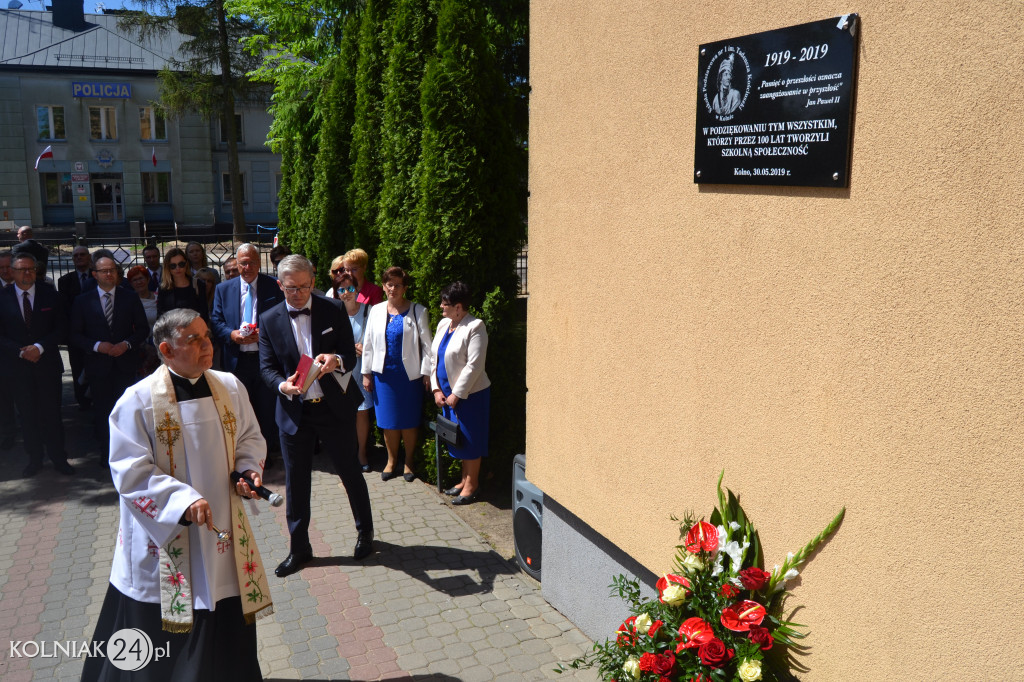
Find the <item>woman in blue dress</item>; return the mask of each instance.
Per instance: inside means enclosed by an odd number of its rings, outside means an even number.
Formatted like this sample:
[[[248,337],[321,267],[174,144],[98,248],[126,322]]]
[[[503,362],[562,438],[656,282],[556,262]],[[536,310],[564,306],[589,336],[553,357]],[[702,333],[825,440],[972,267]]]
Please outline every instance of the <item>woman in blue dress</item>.
[[[441,290],[441,307],[443,319],[437,328],[432,346],[431,386],[435,403],[447,418],[458,423],[459,429],[458,445],[447,447],[451,457],[462,460],[462,481],[444,492],[454,496],[453,505],[464,505],[476,501],[479,490],[479,477],[481,460],[488,452],[489,434],[490,382],[485,370],[488,337],[483,321],[468,313],[470,294],[468,287],[460,281],[455,281]]]
[[[362,372],[364,388],[371,393],[378,426],[383,430],[389,460],[382,473],[383,481],[402,475],[408,483],[414,480],[413,460],[422,414],[422,403],[425,390],[430,385],[431,349],[432,338],[429,329],[429,316],[426,308],[404,298],[411,280],[401,268],[393,267],[386,270],[382,279],[386,300],[372,308],[368,316],[363,339]],[[398,462],[399,443],[404,443],[404,469]]]

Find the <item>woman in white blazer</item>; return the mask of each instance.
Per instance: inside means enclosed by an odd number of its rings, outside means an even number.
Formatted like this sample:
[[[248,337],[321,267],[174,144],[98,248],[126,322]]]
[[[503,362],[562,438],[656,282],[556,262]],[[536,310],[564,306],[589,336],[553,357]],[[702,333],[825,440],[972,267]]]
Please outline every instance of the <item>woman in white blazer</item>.
[[[481,458],[487,455],[489,438],[490,382],[485,370],[488,338],[484,322],[468,313],[470,294],[468,287],[459,280],[441,289],[441,307],[443,319],[437,328],[431,348],[432,366],[430,376],[434,400],[445,416],[459,424],[459,445],[447,447],[451,456],[462,461],[462,481],[444,492],[454,496],[453,505],[462,505],[474,502],[478,496]]]
[[[427,308],[406,300],[405,295],[411,279],[399,266],[387,269],[382,279],[387,300],[372,308],[366,321],[361,369],[364,388],[372,393],[377,424],[383,431],[389,460],[382,473],[382,480],[387,481],[404,473],[398,462],[399,442],[404,441],[405,454],[404,479],[409,482],[414,481],[413,456],[417,442],[424,392],[430,385],[428,376],[431,369],[431,338]]]

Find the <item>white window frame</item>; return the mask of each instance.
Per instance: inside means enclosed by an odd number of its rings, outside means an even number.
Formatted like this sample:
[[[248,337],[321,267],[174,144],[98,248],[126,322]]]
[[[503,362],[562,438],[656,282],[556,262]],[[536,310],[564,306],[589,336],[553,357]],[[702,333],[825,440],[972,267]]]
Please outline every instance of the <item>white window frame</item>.
[[[37,132],[39,140],[66,140],[66,117],[63,105],[37,105],[36,110]],[[38,130],[39,124],[39,114],[44,108],[47,112],[48,120],[48,129],[51,135],[47,137],[42,137],[43,130]],[[61,109],[62,128],[61,135],[57,136],[54,115],[55,109]]]
[[[116,107],[112,106],[99,105],[97,106],[89,106],[89,115],[90,139],[94,141],[114,141],[118,139],[117,132],[117,116]],[[100,124],[100,137],[94,137],[92,127],[92,118],[94,109],[98,113]],[[108,130],[111,120],[113,123],[113,130]],[[105,114],[109,114],[109,117]]]
[[[156,112],[155,107],[147,106],[139,107],[140,127],[140,139],[144,141],[165,141],[168,139],[167,134],[167,120]],[[153,136],[149,137],[142,137],[142,123],[144,120],[148,120],[150,130]],[[158,137],[158,122],[163,128],[163,137]]]

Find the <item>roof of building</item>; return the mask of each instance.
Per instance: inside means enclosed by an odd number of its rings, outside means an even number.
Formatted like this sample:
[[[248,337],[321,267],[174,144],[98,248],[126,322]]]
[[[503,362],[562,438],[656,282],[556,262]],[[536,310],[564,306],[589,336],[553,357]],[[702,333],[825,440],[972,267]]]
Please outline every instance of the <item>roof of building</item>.
[[[34,10],[9,10],[0,10],[0,69],[14,67],[111,70],[118,71],[158,71],[168,65],[168,61],[184,40],[184,36],[174,31],[161,36],[142,40],[132,34],[119,30],[117,24],[119,17],[115,14],[105,15],[85,14],[86,29],[78,32],[53,25],[51,12]]]

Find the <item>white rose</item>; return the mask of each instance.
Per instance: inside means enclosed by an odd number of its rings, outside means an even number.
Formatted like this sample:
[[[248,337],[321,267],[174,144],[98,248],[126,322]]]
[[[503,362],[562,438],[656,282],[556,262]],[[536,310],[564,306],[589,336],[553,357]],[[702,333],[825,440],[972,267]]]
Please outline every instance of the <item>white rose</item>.
[[[704,563],[697,554],[693,554],[687,553],[682,563],[682,567],[686,573],[693,573],[704,569]]]
[[[744,682],[754,682],[762,679],[762,666],[761,661],[752,659],[745,659],[737,666],[737,672],[740,678]]]
[[[623,672],[629,676],[634,680],[639,680],[641,672],[639,662],[639,660],[631,657],[627,660],[623,666]]]
[[[648,614],[645,613],[638,616],[635,621],[634,624],[636,631],[640,634],[647,635],[653,621]]]
[[[687,588],[683,585],[676,583],[670,583],[663,591],[661,596],[664,602],[670,606],[678,606],[685,602],[686,598]]]

